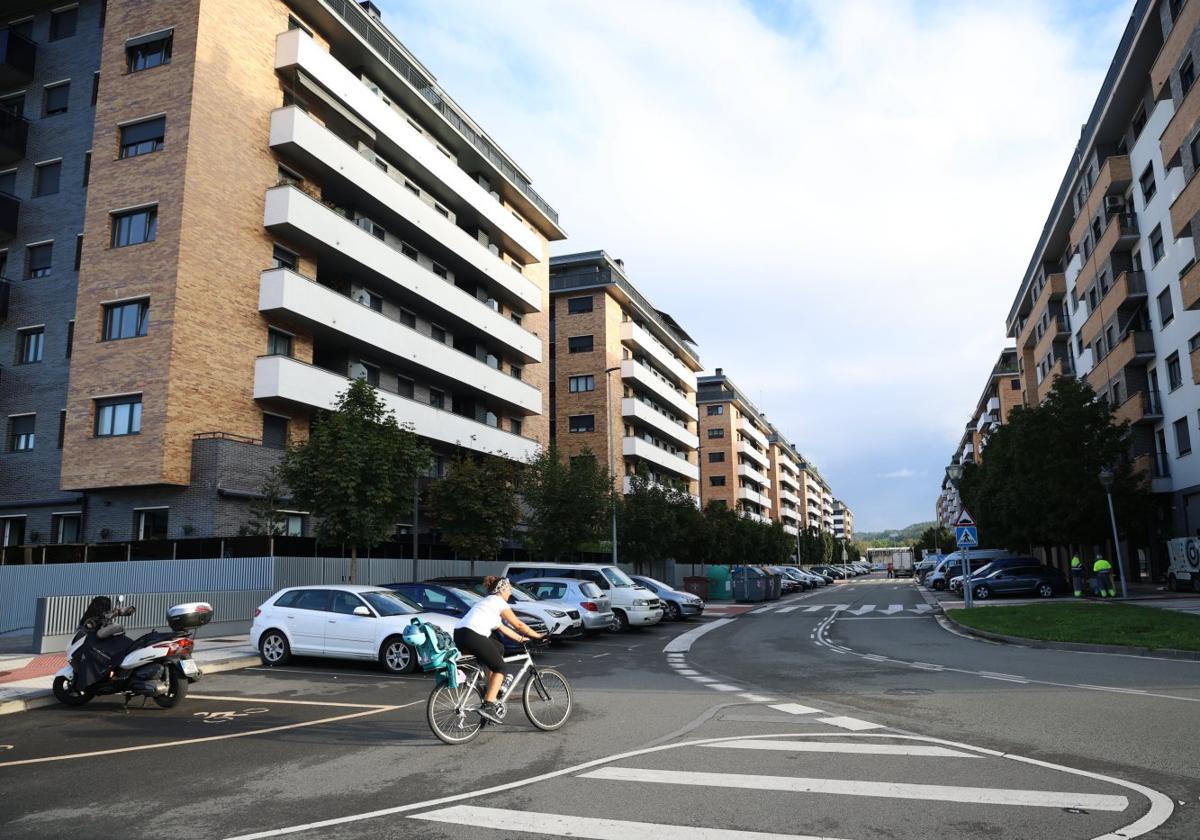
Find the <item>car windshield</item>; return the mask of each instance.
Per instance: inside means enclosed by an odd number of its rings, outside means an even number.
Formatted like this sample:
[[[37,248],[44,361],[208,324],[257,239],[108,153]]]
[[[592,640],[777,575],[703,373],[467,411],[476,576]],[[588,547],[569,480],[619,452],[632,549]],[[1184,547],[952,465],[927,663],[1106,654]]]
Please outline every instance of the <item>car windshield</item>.
[[[631,587],[635,585],[633,581],[620,569],[606,567],[602,569],[603,574],[610,582],[613,586],[620,587]]]
[[[982,566],[975,568],[972,573],[972,577],[979,577],[990,574],[1000,568],[991,563],[987,563]]]
[[[460,598],[468,604],[473,605],[482,600],[482,596],[470,590],[456,587],[447,587],[447,590]]]
[[[532,592],[520,584],[512,583],[512,600],[515,602],[524,602],[537,601],[538,599]]]
[[[645,577],[639,578],[639,582],[656,592],[671,589],[666,584],[656,579]]]
[[[380,616],[385,617],[416,614],[422,609],[414,602],[396,592],[388,590],[365,591],[360,594]]]

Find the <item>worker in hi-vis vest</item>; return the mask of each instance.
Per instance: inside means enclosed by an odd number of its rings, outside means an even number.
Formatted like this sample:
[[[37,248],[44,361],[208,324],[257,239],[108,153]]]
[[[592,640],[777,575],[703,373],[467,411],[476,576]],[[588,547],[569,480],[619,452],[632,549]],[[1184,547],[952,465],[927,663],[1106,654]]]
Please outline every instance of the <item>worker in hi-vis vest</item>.
[[[1084,585],[1084,568],[1080,557],[1076,555],[1072,557],[1070,567],[1070,574],[1074,593],[1074,597],[1081,597]]]
[[[1098,581],[1099,593],[1101,597],[1115,597],[1116,593],[1112,581],[1112,567],[1110,563],[1101,556],[1097,556],[1093,565],[1093,571]]]

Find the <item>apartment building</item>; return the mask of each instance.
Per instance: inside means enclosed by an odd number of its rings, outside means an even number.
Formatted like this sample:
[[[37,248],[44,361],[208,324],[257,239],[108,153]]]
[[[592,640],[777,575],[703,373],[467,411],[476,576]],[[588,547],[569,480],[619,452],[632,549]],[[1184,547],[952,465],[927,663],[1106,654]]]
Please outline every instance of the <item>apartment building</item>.
[[[1200,454],[1192,455],[1192,438],[1200,433],[1200,280],[1192,225],[1200,210],[1200,187],[1195,177],[1200,159],[1200,94],[1194,84],[1196,63],[1200,61],[1200,3],[1177,0],[1142,0],[1137,3],[1055,199],[1051,213],[1007,319],[1008,333],[1018,341],[1025,401],[1032,406],[1044,399],[1057,376],[1082,376],[1113,409],[1116,420],[1132,424],[1131,444],[1136,466],[1150,477],[1162,510],[1148,525],[1154,535],[1147,547],[1151,570],[1162,564],[1163,538],[1194,533],[1200,526]]]
[[[962,510],[961,501],[957,488],[950,482],[948,478],[944,477],[942,482],[940,492],[935,507],[935,519],[943,527],[950,529],[956,524]]]
[[[599,251],[552,257],[550,261],[550,354],[549,408],[551,439],[566,458],[589,452],[611,467],[619,492],[629,493],[633,477],[691,494],[699,501],[697,374],[702,368],[695,342],[668,313],[651,305],[629,278],[622,261]]]
[[[769,490],[772,501],[772,519],[782,522],[785,532],[795,536],[804,525],[803,500],[801,494],[801,458],[793,445],[773,426],[769,426],[770,486]]]
[[[436,451],[439,464],[461,449],[525,458],[551,437],[543,399],[549,380],[549,242],[565,238],[556,213],[534,190],[526,173],[464,112],[386,26],[373,3],[344,0],[87,0],[67,5],[17,0],[0,11],[0,282],[0,343],[15,349],[16,362],[0,374],[0,535],[5,543],[173,538],[234,533],[284,445],[305,438],[314,412],[331,407],[354,376],[376,385],[386,404]],[[305,532],[303,510],[288,519],[291,533]]]
[[[835,499],[833,503],[833,533],[838,539],[853,540],[854,536],[854,519],[852,511],[840,500]]]
[[[762,413],[720,368],[716,368],[714,374],[698,377],[697,406],[699,411],[701,500],[703,505],[715,502],[763,524],[772,521],[773,504],[770,473],[770,427]]]
[[[803,527],[810,528],[825,529],[824,517],[823,490],[824,481],[816,467],[809,461],[801,457],[799,464],[799,475],[801,507],[803,514]]]

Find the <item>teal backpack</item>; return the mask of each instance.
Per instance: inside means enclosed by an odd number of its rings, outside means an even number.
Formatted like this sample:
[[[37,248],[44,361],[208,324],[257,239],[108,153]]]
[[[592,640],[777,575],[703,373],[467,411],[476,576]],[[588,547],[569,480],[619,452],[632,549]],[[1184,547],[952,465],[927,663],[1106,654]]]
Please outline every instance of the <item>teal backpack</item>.
[[[437,680],[439,684],[446,683],[457,689],[459,673],[456,663],[460,655],[451,635],[441,628],[418,617],[413,617],[403,632],[404,641],[416,650],[418,661],[424,671],[438,671]]]

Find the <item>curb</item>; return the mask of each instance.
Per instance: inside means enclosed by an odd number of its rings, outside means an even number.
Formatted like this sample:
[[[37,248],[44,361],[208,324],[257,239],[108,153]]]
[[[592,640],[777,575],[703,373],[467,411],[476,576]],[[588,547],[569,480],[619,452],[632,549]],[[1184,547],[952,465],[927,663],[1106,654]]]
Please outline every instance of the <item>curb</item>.
[[[1141,647],[1061,642],[1010,636],[972,628],[957,621],[943,611],[943,618],[963,634],[987,640],[1031,648],[1077,652],[1114,654],[1150,658],[1164,658],[1188,661],[1200,661],[1200,652],[1174,649],[1153,649]]]
[[[47,706],[54,705],[58,702],[50,689],[44,689],[39,693],[23,698],[0,702],[0,716],[22,712]],[[202,666],[202,674],[206,675],[241,669],[261,664],[260,657],[256,654],[208,663]]]

